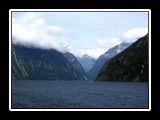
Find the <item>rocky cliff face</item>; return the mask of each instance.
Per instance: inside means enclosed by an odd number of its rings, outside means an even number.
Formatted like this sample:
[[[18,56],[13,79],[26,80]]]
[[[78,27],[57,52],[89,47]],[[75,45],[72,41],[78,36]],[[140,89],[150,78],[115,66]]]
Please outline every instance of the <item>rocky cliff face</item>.
[[[147,82],[149,79],[149,72],[148,74],[149,68],[149,50],[148,33],[147,35],[139,39],[133,44],[122,52],[110,60],[106,63],[105,64],[99,73],[97,79],[96,77],[96,81],[128,81],[143,82]]]
[[[12,50],[11,54],[12,60],[12,79],[15,80],[25,80],[23,79],[30,80],[84,80],[86,79],[85,76],[83,69],[80,70],[82,67],[78,61],[75,61],[74,64],[62,53],[58,52],[55,50],[46,50],[35,48],[30,48],[18,45],[12,45]],[[79,68],[76,67],[76,64],[79,64],[77,65]]]

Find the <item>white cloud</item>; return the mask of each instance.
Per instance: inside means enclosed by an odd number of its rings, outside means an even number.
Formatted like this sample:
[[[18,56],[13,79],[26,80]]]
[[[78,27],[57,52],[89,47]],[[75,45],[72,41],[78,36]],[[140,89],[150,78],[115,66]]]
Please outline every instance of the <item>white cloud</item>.
[[[116,38],[103,38],[105,39],[100,38],[96,38],[96,41],[98,45],[102,48],[108,49],[109,48],[116,45],[120,44],[120,39]]]
[[[102,48],[98,48],[96,49],[82,49],[76,50],[74,49],[69,52],[73,53],[75,56],[81,57],[85,54],[86,54],[96,59],[101,55],[106,52],[106,49]]]
[[[47,25],[45,24],[45,20],[46,19],[42,18],[42,14],[37,12],[27,12],[18,17],[13,17],[12,20],[12,38],[15,38],[11,41],[16,44],[20,44],[37,47],[44,49],[55,49],[61,52],[69,51],[70,52],[77,56],[81,56],[85,54],[87,54],[95,58],[97,58],[104,53],[110,48],[123,42],[133,42],[139,38],[147,34],[148,30],[147,28],[134,28],[124,32],[120,38],[118,38],[114,36],[110,38],[96,38],[91,42],[98,46],[96,47],[98,48],[84,49],[80,49],[78,50],[73,47],[75,46],[68,45],[65,40],[64,42],[65,37],[71,33],[71,31],[70,30],[63,27],[51,25]]]
[[[99,48],[93,49],[86,49],[82,50],[81,48],[81,50],[77,50],[77,51],[75,50],[70,51],[77,56],[81,57],[85,54],[87,54],[92,57],[96,59],[101,55],[105,53],[108,49],[119,44],[120,44],[120,39],[116,38],[97,38],[93,41],[91,42],[95,42]]]
[[[70,45],[69,45],[64,42],[63,47],[67,49],[65,50],[69,52],[74,51],[74,47]]]
[[[148,33],[148,29],[146,28],[136,28],[129,30],[123,33],[122,37],[122,41],[125,42],[134,42],[139,38],[144,36]]]
[[[97,59],[98,57],[104,53],[109,49],[123,42],[136,42],[134,41],[138,40],[138,38],[142,37],[148,33],[148,29],[146,28],[133,28],[135,29],[131,29],[127,31],[122,34],[121,39],[119,38],[114,37],[108,38],[94,38],[96,39],[91,41],[93,42],[91,43],[96,42],[94,43],[98,45],[96,49],[92,49],[78,50],[72,50],[71,52],[77,56],[81,57],[85,54],[87,54],[91,56],[92,57]]]
[[[61,28],[57,26],[48,26],[49,29],[55,32],[60,31],[61,31],[62,28]]]
[[[43,25],[45,22],[43,18],[38,19],[34,20],[34,22],[32,23],[39,25]]]
[[[44,49],[54,49],[61,52],[65,52],[68,49],[61,40],[63,38],[71,31],[68,29],[56,26],[49,26],[45,25],[45,20],[42,18],[40,18],[42,14],[36,13],[26,12],[26,13],[16,18],[12,18],[12,38],[15,38],[11,41],[16,44],[21,44],[25,46],[32,46]],[[51,29],[49,28],[53,28]],[[54,31],[53,29],[54,28]]]
[[[71,31],[65,28],[57,26],[52,26],[54,25],[50,26],[52,25],[48,26],[47,25],[47,29],[51,32],[54,33],[55,36],[55,34],[60,36],[64,36],[68,35]]]
[[[23,24],[27,24],[31,23],[37,19],[40,19],[40,16],[42,16],[42,13],[38,12],[23,12],[21,15],[15,18],[18,23]]]

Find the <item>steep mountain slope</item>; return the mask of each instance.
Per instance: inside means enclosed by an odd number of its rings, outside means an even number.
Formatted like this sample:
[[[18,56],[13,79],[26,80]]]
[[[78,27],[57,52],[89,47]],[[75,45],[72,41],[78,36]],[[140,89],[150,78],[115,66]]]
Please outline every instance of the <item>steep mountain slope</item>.
[[[111,48],[97,59],[95,63],[91,69],[89,70],[88,75],[89,75],[91,79],[95,79],[97,76],[100,70],[103,66],[105,62],[106,62],[112,58],[125,49],[131,44],[129,43],[122,43],[118,45]]]
[[[12,54],[11,52],[12,60],[12,79],[21,80],[25,79],[28,80],[85,80],[84,73],[77,68],[75,66],[76,62],[75,61],[74,65],[67,59],[66,59],[65,55],[55,50],[46,50],[35,48],[30,48],[18,45],[12,45]],[[78,63],[76,64],[81,64],[77,61]]]
[[[86,54],[85,54],[81,57],[77,57],[77,59],[81,64],[86,72],[88,72],[91,68],[95,62],[96,60],[88,55]]]
[[[147,35],[139,39],[133,44],[128,48],[121,53],[116,56],[105,64],[98,75],[97,79],[95,80],[100,81],[129,81],[142,82],[146,82],[149,80],[148,73],[148,55],[149,51],[148,44],[148,33]]]
[[[64,53],[64,55],[66,58],[74,67],[76,69],[81,73],[84,75],[85,80],[87,80],[87,76],[85,71],[84,70],[82,66],[79,62],[74,55],[68,52],[66,53]]]

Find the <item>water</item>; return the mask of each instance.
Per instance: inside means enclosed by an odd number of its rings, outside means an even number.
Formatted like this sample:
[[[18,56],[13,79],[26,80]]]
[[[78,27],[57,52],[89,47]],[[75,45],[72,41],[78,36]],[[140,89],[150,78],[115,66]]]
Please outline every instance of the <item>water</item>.
[[[148,83],[139,83],[119,82],[102,82],[80,81],[45,81],[23,80],[21,81],[16,80],[12,81],[12,108],[148,108]]]

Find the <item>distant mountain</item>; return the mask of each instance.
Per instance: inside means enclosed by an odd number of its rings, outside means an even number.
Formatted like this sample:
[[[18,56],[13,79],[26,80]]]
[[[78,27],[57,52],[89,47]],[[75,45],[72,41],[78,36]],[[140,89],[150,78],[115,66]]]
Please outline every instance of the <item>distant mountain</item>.
[[[12,47],[12,51],[11,53],[12,59],[12,79],[19,80],[64,80],[84,80],[86,79],[85,72],[80,64],[72,54],[68,53],[66,53],[64,54],[52,49],[53,50],[47,50],[35,48],[30,48],[18,45],[14,45],[13,43]],[[68,56],[71,56],[72,59],[69,59],[71,58]],[[72,60],[73,59],[75,60],[72,61]]]
[[[86,54],[85,54],[81,57],[77,57],[77,59],[81,64],[86,72],[88,72],[91,68],[95,62],[96,60],[92,57]]]
[[[118,45],[111,48],[97,59],[95,63],[92,67],[88,72],[88,77],[89,75],[91,80],[92,78],[94,80],[97,76],[100,70],[104,64],[104,63],[108,61],[115,56],[124,50],[131,45],[129,44],[131,43],[122,43]]]
[[[81,73],[84,75],[85,80],[87,80],[87,76],[85,71],[84,70],[82,66],[75,56],[72,54],[68,52],[66,53],[64,53],[64,55],[66,58],[74,67],[76,69]]]
[[[139,39],[133,44],[125,50],[107,62],[105,64],[99,73],[97,78],[95,79],[98,81],[126,81],[143,82],[147,82],[149,79],[148,73],[149,67],[148,68],[149,64],[149,55],[148,57],[149,51],[148,34],[147,35]]]

